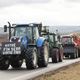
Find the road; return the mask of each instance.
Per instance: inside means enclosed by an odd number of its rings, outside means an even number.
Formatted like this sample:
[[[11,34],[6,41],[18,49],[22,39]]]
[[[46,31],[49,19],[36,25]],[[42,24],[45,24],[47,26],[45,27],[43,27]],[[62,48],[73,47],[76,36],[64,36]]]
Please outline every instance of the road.
[[[55,70],[63,66],[65,66],[76,62],[80,61],[80,58],[72,60],[70,60],[66,59],[62,61],[64,62],[62,62],[54,64],[53,63],[49,63],[48,67],[44,68],[40,68],[33,70],[27,70],[25,66],[25,64],[23,64],[21,69],[16,69],[18,70],[12,69],[10,66],[9,70],[8,70],[1,71],[0,69],[0,80],[26,80],[40,75],[50,71]]]

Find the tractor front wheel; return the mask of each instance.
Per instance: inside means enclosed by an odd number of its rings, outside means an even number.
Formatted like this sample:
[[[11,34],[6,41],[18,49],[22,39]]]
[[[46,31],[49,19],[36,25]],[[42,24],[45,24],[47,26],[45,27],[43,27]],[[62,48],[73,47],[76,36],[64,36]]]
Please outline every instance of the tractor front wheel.
[[[7,70],[9,66],[9,60],[6,58],[1,58],[0,61],[0,70]]]
[[[38,66],[41,67],[46,67],[48,65],[49,57],[49,46],[47,41],[45,41],[43,45],[43,46],[38,48]]]
[[[33,47],[30,48],[29,47],[26,51],[25,56],[26,65],[27,69],[33,69],[37,68],[37,49]]]

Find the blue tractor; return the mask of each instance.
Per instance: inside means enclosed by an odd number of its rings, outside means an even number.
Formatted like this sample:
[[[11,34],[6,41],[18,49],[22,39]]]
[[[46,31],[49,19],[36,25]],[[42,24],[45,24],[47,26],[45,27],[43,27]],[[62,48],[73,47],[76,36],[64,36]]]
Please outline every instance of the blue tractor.
[[[0,68],[1,70],[5,70],[9,68],[9,64],[10,65],[14,68],[20,68],[23,62],[24,61],[25,61],[27,69],[34,69],[38,67],[47,67],[49,58],[49,45],[47,41],[44,37],[41,37],[41,34],[42,24],[36,24],[32,23],[28,24],[15,24],[11,26],[11,25],[8,21],[9,25],[10,26],[6,26],[5,24],[4,28],[4,32],[10,31],[9,32],[9,42],[6,42],[8,41],[2,43],[0,49]],[[7,29],[8,27],[8,31]],[[13,32],[12,30],[13,28]]]

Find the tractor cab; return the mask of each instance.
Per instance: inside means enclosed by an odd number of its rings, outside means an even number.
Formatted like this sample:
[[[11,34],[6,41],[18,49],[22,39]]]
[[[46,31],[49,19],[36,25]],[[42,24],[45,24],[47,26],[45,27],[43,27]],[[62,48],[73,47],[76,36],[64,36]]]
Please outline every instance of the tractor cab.
[[[28,41],[28,43],[35,43],[39,36],[39,34],[38,27],[35,25],[30,24],[26,25],[17,25],[15,26],[14,35],[11,39],[13,41],[15,37],[19,37],[21,39],[24,37],[26,37]]]
[[[44,37],[45,37],[50,44],[49,46],[52,47],[58,47],[58,41],[59,43],[57,35],[54,33],[47,32],[42,34],[43,36]]]
[[[31,23],[31,24],[13,24],[12,26],[10,25],[10,27],[9,28],[10,30],[9,30],[9,35],[11,35],[11,33],[12,31],[11,30],[12,30],[12,27],[14,30],[13,36],[10,37],[10,40],[11,42],[21,42],[23,38],[27,39],[27,42],[30,44],[30,43],[32,44],[32,43],[35,44],[38,38],[39,38],[42,25],[41,24],[34,24],[34,23]],[[4,27],[4,30],[7,31],[6,29],[7,29],[8,27],[6,28],[6,27]],[[10,28],[11,28],[11,29]]]

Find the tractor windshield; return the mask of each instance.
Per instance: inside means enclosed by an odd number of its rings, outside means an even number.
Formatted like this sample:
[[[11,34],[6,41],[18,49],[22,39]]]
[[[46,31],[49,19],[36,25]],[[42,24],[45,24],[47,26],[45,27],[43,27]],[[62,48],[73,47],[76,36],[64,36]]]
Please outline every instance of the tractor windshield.
[[[19,36],[19,37],[23,36],[27,36],[30,40],[32,37],[32,28],[30,27],[16,27],[15,32],[15,36]]]
[[[43,37],[48,40],[48,35],[46,34],[42,34]]]
[[[72,43],[72,37],[63,37],[62,39],[62,43],[66,44],[69,43],[67,44]]]

